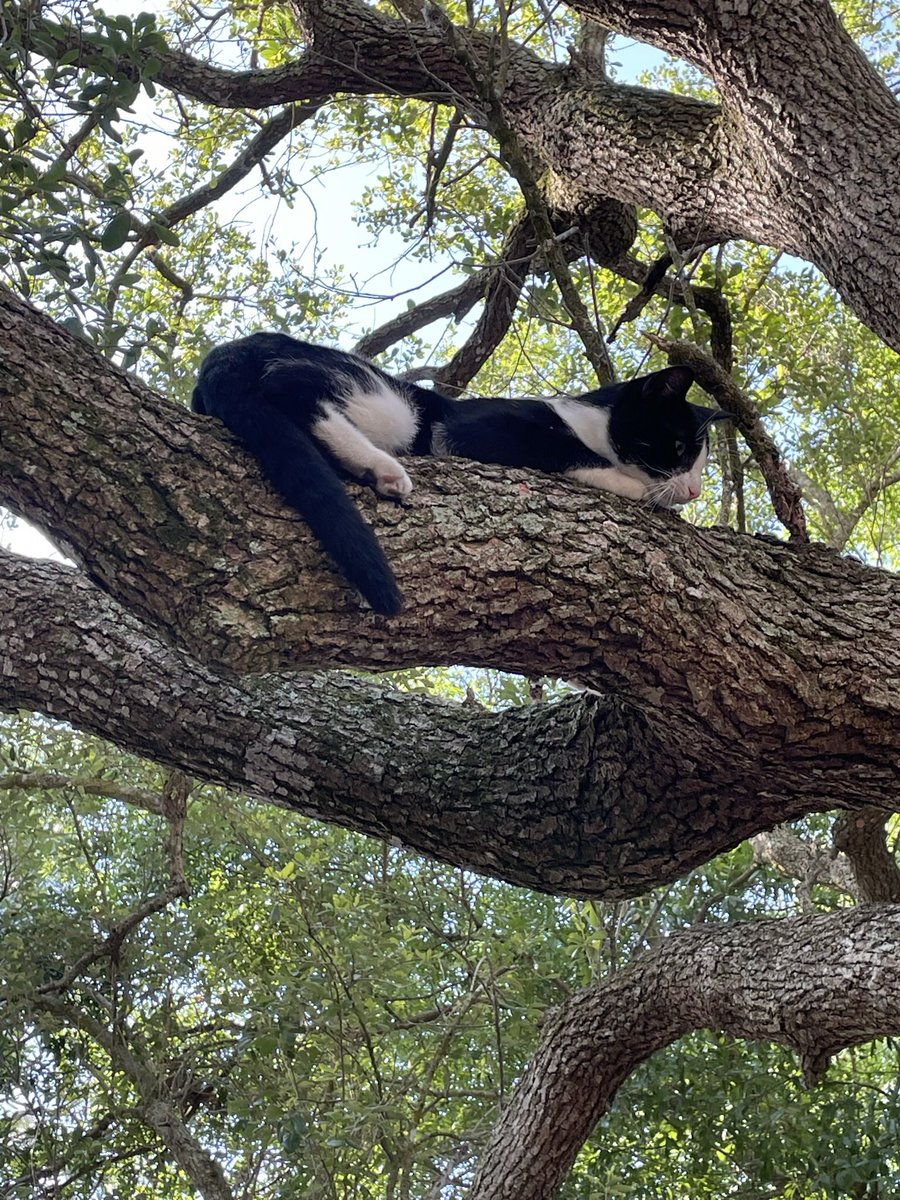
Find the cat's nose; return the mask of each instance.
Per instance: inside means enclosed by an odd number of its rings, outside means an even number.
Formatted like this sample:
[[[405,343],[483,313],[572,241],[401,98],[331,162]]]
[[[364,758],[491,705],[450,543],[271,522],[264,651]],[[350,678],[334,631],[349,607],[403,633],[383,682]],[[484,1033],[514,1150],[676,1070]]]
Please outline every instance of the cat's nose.
[[[700,494],[700,486],[690,483],[688,486],[688,495],[690,500],[698,498]]]

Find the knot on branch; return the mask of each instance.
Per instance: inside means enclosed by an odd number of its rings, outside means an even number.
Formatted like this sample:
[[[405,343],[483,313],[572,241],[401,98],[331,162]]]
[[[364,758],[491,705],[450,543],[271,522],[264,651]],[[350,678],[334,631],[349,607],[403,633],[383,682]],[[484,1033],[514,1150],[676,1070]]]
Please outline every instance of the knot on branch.
[[[545,183],[548,212],[554,232],[558,237],[573,229],[578,233],[573,237],[563,240],[563,249],[568,261],[572,261],[586,254],[600,265],[612,265],[628,252],[637,237],[638,228],[637,215],[634,207],[609,197],[592,194],[575,197],[566,193],[559,178],[552,175]]]

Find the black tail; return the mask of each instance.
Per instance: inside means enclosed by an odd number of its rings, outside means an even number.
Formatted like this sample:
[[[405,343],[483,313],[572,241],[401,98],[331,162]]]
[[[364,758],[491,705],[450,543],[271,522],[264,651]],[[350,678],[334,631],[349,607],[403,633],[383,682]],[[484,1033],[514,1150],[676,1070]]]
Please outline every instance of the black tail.
[[[212,387],[213,379],[201,377],[192,399],[193,410],[218,417],[243,443],[258,460],[267,479],[303,518],[342,573],[362,594],[376,612],[392,616],[402,609],[402,598],[390,566],[374,534],[346,492],[337,471],[309,436],[279,411],[257,395],[235,396],[234,381],[225,388],[221,374],[215,381],[220,386]]]

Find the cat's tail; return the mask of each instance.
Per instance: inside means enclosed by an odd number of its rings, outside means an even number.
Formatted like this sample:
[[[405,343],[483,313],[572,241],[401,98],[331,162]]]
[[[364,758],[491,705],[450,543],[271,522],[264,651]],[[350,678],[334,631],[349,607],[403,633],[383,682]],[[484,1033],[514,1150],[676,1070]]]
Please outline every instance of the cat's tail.
[[[193,410],[219,417],[259,461],[265,476],[291,507],[298,511],[346,579],[359,590],[376,613],[395,616],[402,608],[402,597],[388,561],[373,532],[349,497],[337,472],[312,439],[274,407],[257,397],[251,402],[226,397],[216,388],[214,392],[201,386],[195,389],[192,404]]]

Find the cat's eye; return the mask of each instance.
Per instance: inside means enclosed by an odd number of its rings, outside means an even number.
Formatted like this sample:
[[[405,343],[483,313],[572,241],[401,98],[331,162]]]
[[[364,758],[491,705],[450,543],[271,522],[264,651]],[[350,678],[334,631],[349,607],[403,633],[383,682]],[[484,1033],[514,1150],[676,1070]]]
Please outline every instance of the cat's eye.
[[[674,447],[675,453],[679,458],[684,455],[687,449],[686,442],[682,440],[676,440]]]

